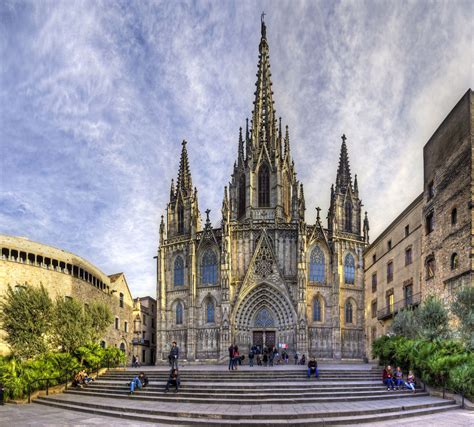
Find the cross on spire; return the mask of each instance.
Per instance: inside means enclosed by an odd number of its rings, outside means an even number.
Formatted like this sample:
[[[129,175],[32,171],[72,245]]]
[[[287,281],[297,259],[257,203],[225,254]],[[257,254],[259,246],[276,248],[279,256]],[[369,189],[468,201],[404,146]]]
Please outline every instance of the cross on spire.
[[[341,137],[342,140],[345,145],[346,138],[347,139],[344,133]]]

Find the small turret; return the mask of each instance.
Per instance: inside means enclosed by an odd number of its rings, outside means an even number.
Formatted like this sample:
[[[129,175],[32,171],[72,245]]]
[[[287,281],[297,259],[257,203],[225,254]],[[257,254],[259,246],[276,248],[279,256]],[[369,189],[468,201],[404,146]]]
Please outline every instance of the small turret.
[[[369,244],[369,222],[368,218],[367,211],[365,211],[364,223],[363,228],[364,242],[367,244]]]

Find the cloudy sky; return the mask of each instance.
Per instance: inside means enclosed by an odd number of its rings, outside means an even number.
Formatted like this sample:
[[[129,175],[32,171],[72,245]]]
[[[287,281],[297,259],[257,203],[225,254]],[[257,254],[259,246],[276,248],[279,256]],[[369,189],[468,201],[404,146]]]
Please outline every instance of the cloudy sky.
[[[0,233],[22,236],[71,251],[88,259],[108,274],[124,271],[134,296],[155,295],[155,269],[153,260],[157,247],[158,224],[167,202],[171,177],[176,177],[182,138],[187,139],[193,180],[198,189],[201,212],[210,207],[213,221],[218,221],[224,185],[228,182],[237,151],[238,130],[251,113],[260,34],[260,13],[265,10],[277,114],[290,126],[290,139],[299,179],[304,183],[308,222],[314,222],[316,205],[327,211],[331,183],[335,180],[341,133],[346,133],[352,172],[358,174],[360,194],[370,217],[372,241],[422,190],[422,146],[472,83],[472,8],[469,1],[257,1],[51,1],[0,1],[0,6]]]

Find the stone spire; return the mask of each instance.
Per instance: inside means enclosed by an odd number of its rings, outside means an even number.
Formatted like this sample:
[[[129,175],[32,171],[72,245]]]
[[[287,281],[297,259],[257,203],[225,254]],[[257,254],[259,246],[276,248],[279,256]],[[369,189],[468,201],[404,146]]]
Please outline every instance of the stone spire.
[[[261,28],[261,38],[259,46],[259,57],[256,86],[252,125],[252,134],[253,148],[258,149],[263,143],[267,144],[267,148],[269,152],[274,148],[276,134],[274,135],[277,128],[275,117],[269,57],[269,48],[266,37],[266,26],[264,20],[264,16],[262,13]]]
[[[181,191],[184,197],[191,195],[193,190],[192,180],[189,166],[189,162],[186,147],[187,142],[183,139],[182,145],[182,149],[179,168],[176,190],[177,195]]]
[[[368,218],[367,211],[365,213],[365,217],[363,223],[363,230],[364,240],[366,244],[369,244],[369,222]]]
[[[339,160],[339,164],[337,173],[336,184],[336,192],[342,193],[346,192],[347,188],[352,186],[352,180],[350,170],[347,148],[346,143],[346,136],[343,134],[341,138],[342,142]]]
[[[242,127],[240,127],[239,132],[238,152],[238,166],[241,167],[243,166],[244,162],[244,144],[242,134]]]

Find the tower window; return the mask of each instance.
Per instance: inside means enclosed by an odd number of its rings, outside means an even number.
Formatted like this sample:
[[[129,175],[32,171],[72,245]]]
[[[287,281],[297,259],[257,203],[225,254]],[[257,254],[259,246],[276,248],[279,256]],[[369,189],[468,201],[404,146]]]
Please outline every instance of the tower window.
[[[120,308],[123,308],[124,306],[124,295],[125,294],[121,293],[119,295],[119,304]]]
[[[406,266],[412,264],[412,248],[410,247],[405,250],[405,264]]]
[[[454,270],[458,268],[459,261],[458,259],[458,255],[457,253],[453,253],[451,256],[451,260],[450,264],[451,270]]]
[[[316,297],[313,302],[313,321],[321,322],[321,302],[319,298],[317,297]]]
[[[373,293],[376,292],[377,288],[377,273],[373,273],[372,276],[372,291]]]
[[[406,225],[405,228],[405,237],[408,237],[410,233],[410,229],[409,225]]]
[[[350,232],[352,232],[352,205],[350,201],[346,201],[345,206],[345,231]]]
[[[377,299],[376,299],[372,301],[371,306],[371,317],[374,318],[376,317],[377,313]]]
[[[270,176],[268,166],[264,163],[260,168],[258,176],[258,203],[259,207],[270,207]]]
[[[180,204],[179,204],[177,213],[178,221],[178,234],[183,234],[184,232],[184,210],[182,205]]]
[[[347,254],[344,261],[344,280],[345,284],[354,284],[355,282],[355,263],[354,258],[351,254]]]
[[[178,256],[175,260],[174,265],[174,286],[184,286],[184,262],[182,257]]]
[[[217,259],[216,255],[214,251],[208,248],[205,252],[202,258],[201,266],[202,272],[202,284],[216,285],[217,281]]]
[[[324,283],[325,279],[325,258],[323,253],[319,246],[316,246],[311,253],[310,262],[310,282]]]
[[[433,278],[435,273],[435,259],[433,255],[431,255],[426,258],[426,278],[427,280]]]
[[[453,225],[453,226],[457,224],[457,208],[453,208],[451,212],[451,225]]]
[[[392,281],[393,279],[393,263],[392,261],[387,264],[387,281],[388,283]]]
[[[245,174],[240,177],[239,183],[238,204],[238,218],[242,217],[245,213],[246,207],[246,189]]]
[[[214,303],[211,301],[210,300],[207,304],[206,311],[207,309],[207,323],[214,323],[215,321],[215,310]]]
[[[353,307],[351,302],[349,301],[347,301],[345,307],[345,323],[348,324],[352,324],[353,322]]]
[[[392,248],[392,242],[390,239],[387,243],[387,249],[389,252]]]
[[[183,323],[183,306],[181,302],[178,302],[176,306],[176,325],[182,325]]]
[[[434,196],[434,183],[432,180],[428,185],[427,191],[428,199],[429,200],[431,200]]]

